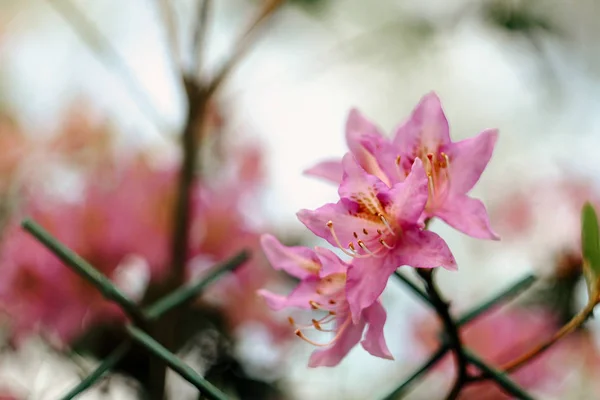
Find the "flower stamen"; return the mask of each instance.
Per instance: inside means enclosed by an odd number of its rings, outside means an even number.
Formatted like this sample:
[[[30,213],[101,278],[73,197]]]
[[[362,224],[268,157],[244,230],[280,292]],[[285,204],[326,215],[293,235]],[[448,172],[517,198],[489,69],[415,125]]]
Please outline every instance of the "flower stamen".
[[[379,212],[376,214],[386,227],[393,236],[395,236],[396,235],[394,231],[385,217],[382,213]],[[379,229],[378,232],[380,232]]]
[[[391,246],[386,243],[383,238],[380,238],[379,240],[380,244],[386,248],[391,250],[391,249],[395,248]]]
[[[362,240],[359,240],[358,243],[359,246],[366,252],[370,255],[376,257],[378,253],[382,251],[382,248],[380,248],[374,252],[368,249],[367,247]]]
[[[347,328],[351,322],[351,318],[347,318],[345,322],[337,330],[336,334],[332,340],[326,343],[320,343],[313,341],[309,339],[304,335],[300,329],[296,329],[295,334],[303,340],[315,346],[320,347],[326,347],[332,344],[337,340]]]
[[[353,242],[348,243],[348,248],[353,251],[349,251],[344,247],[342,246],[340,241],[335,231],[333,226],[333,222],[331,220],[326,223],[326,225],[329,229],[331,234],[339,249],[345,254],[351,257],[356,258],[362,258],[371,257],[368,255],[362,255],[357,253]]]

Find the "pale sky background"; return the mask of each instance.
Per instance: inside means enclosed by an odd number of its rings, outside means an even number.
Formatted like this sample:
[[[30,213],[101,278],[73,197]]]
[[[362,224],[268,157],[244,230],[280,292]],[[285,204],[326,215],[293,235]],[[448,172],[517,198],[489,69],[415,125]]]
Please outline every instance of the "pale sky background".
[[[269,177],[264,210],[280,232],[305,230],[295,218],[296,211],[335,201],[335,187],[302,175],[303,170],[324,158],[340,157],[345,151],[343,128],[348,110],[355,106],[389,132],[408,115],[421,96],[434,89],[441,97],[455,140],[472,136],[486,128],[500,128],[500,138],[492,162],[473,193],[489,204],[509,190],[573,170],[596,178],[600,170],[600,79],[600,48],[597,44],[600,5],[592,0],[531,2],[559,26],[565,36],[540,36],[537,49],[525,39],[500,32],[482,21],[479,10],[484,1],[405,0],[401,1],[330,0],[321,14],[311,14],[294,7],[285,8],[272,22],[219,95],[222,106],[227,107],[228,127],[240,137],[265,143]],[[109,39],[139,81],[158,118],[151,118],[140,110],[118,71],[106,68],[47,2],[40,0],[17,1],[1,0],[6,28],[0,53],[0,76],[9,106],[21,115],[24,125],[33,133],[45,136],[57,122],[55,118],[76,95],[91,99],[125,134],[121,140],[128,145],[163,144],[166,148],[175,140],[183,118],[183,100],[167,56],[165,37],[159,17],[158,1],[74,1]],[[377,359],[358,348],[336,369],[306,370],[309,348],[302,345],[287,367],[287,380],[299,399],[367,399],[379,397],[395,387],[418,361],[405,346],[410,313],[423,311],[421,306],[393,282],[383,296],[389,315],[385,333],[396,363]],[[516,248],[497,243],[485,243],[467,238],[438,223],[433,228],[447,240],[457,258],[461,273],[441,273],[443,291],[463,309],[495,292],[538,266],[525,245]],[[255,3],[243,0],[214,1],[205,71],[210,74],[231,48],[232,41],[250,18]],[[412,28],[418,19],[440,29],[421,39]],[[183,20],[193,1],[174,1]]]

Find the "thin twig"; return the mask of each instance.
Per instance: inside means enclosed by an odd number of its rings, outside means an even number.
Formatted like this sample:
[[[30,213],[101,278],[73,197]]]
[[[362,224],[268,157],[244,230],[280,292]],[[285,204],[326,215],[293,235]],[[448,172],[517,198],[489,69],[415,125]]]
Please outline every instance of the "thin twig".
[[[399,398],[416,379],[420,378],[423,374],[427,372],[439,362],[447,353],[449,349],[448,345],[444,343],[428,360],[409,377],[397,388],[394,391],[384,398],[384,400],[393,400]]]
[[[526,290],[535,282],[536,278],[534,275],[527,275],[516,283],[510,286],[510,287],[499,293],[492,298],[462,315],[456,322],[459,327],[472,321],[485,312],[487,312],[491,309],[502,304]]]
[[[138,324],[144,326],[146,322],[145,317],[137,307],[136,303],[112,283],[110,279],[96,269],[84,259],[60,242],[44,228],[32,220],[26,219],[22,221],[22,227],[62,261],[66,266],[96,287],[107,300],[117,303],[125,312],[128,316]]]
[[[207,88],[207,94],[210,96],[218,89],[225,79],[241,58],[250,47],[253,42],[258,29],[284,2],[284,0],[265,0],[261,9],[255,18],[251,22],[249,26],[237,41],[231,56],[223,65],[209,84]]]
[[[455,356],[457,368],[457,375],[454,384],[446,400],[453,400],[457,398],[464,385],[467,383],[469,377],[467,371],[468,362],[463,351],[463,347],[457,326],[449,312],[449,303],[443,300],[435,283],[433,275],[434,270],[428,269],[417,269],[418,274],[422,278],[426,285],[426,290],[434,306],[436,311],[444,326],[448,340],[448,344]]]
[[[144,113],[149,120],[153,122],[160,133],[163,134],[170,130],[160,116],[155,107],[148,99],[148,95],[136,77],[132,72],[125,61],[111,43],[87,16],[68,0],[50,0],[49,2],[53,7],[69,24],[72,28],[89,48],[98,56],[98,60],[106,66],[109,71],[112,70],[116,71],[134,99],[136,104],[142,113]]]
[[[211,6],[211,0],[199,0],[198,17],[195,31],[193,39],[193,54],[194,59],[192,63],[191,73],[195,76],[201,77],[201,71],[200,69],[203,64],[204,50],[208,25],[208,17]]]
[[[129,350],[130,346],[130,342],[128,341],[122,343],[105,358],[98,367],[65,395],[62,398],[62,400],[69,400],[73,399],[95,384],[122,360]]]
[[[429,305],[433,307],[433,303],[427,294],[408,278],[401,273],[398,270],[393,273],[399,279],[418,297],[423,301]]]
[[[164,26],[166,31],[168,44],[168,50],[171,56],[171,60],[175,68],[176,73],[179,73],[181,66],[181,55],[179,41],[178,26],[176,22],[175,14],[170,4],[170,0],[160,0],[160,8]]]
[[[141,344],[147,349],[156,357],[160,359],[183,378],[189,382],[202,392],[204,396],[211,400],[228,400],[228,397],[212,384],[201,376],[194,370],[186,364],[179,358],[145,332],[137,327],[132,325],[126,325],[126,331],[132,340]]]
[[[201,294],[202,291],[218,279],[225,273],[234,270],[244,263],[250,256],[248,251],[241,251],[240,253],[216,266],[204,277],[198,282],[185,286],[180,287],[143,310],[144,314],[148,320],[154,320],[165,314],[165,313],[178,306]]]
[[[583,310],[581,311],[575,316],[555,334],[551,338],[522,355],[502,365],[500,369],[504,372],[508,373],[518,369],[540,355],[565,336],[579,328],[589,317],[593,312],[594,308],[597,304],[596,299],[591,299]]]

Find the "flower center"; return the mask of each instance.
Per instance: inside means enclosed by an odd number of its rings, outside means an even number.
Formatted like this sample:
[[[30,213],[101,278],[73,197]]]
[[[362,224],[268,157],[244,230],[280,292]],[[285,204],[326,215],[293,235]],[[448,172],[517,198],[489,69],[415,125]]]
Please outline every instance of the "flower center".
[[[444,152],[434,153],[428,152],[425,157],[421,156],[420,157],[423,162],[428,180],[428,187],[429,195],[426,209],[430,209],[438,205],[447,195],[450,182],[449,168],[450,162],[448,155]]]
[[[288,317],[289,322],[295,329],[295,334],[303,340],[315,346],[322,347],[327,347],[334,343],[343,333],[351,323],[351,319],[347,307],[344,295],[344,287],[346,279],[345,273],[337,273],[328,276],[320,280],[316,290],[317,300],[309,300],[309,304],[313,310],[327,313],[319,319],[312,319],[310,324],[297,324],[292,317]],[[321,332],[335,332],[335,336],[328,342],[324,343],[320,343],[310,339],[303,332],[308,330],[315,330]]]

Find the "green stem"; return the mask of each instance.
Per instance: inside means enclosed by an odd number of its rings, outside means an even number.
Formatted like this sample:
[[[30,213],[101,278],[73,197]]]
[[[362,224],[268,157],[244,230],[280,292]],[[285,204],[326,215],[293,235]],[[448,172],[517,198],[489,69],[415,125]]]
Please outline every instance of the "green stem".
[[[146,308],[143,312],[148,320],[155,320],[167,312],[195,297],[201,293],[205,288],[220,278],[225,273],[238,267],[246,261],[250,256],[247,251],[241,251],[240,253],[213,268],[211,272],[205,278],[198,282],[190,285],[180,287]]]
[[[436,353],[435,353],[417,370],[408,378],[396,389],[394,391],[384,398],[384,400],[393,400],[400,397],[414,381],[421,377],[424,373],[428,372],[430,368],[434,367],[448,352],[449,348],[447,344],[443,344]]]
[[[503,303],[516,296],[528,288],[535,282],[536,278],[534,275],[527,275],[516,283],[482,304],[469,311],[459,318],[456,323],[460,326],[467,324],[492,308],[502,303]]]
[[[442,298],[434,278],[434,271],[430,269],[417,269],[417,272],[426,284],[426,290],[439,317],[443,324],[448,340],[448,345],[454,353],[457,369],[457,374],[454,385],[446,398],[449,400],[455,400],[464,386],[468,379],[467,368],[468,362],[463,352],[463,347],[458,328],[449,311],[449,303]]]
[[[182,377],[198,389],[208,400],[228,400],[228,397],[216,387],[202,377],[180,359],[142,330],[132,325],[127,325],[126,330],[131,338],[142,345],[154,355],[159,358]]]
[[[22,227],[39,241],[62,261],[67,266],[76,273],[85,279],[98,289],[105,298],[120,305],[125,312],[138,324],[144,325],[146,319],[132,300],[123,293],[104,275],[82,258],[61,243],[40,225],[29,219],[25,219],[22,223]]]
[[[84,379],[75,387],[64,396],[63,395],[62,400],[69,400],[73,399],[85,391],[96,383],[126,355],[130,347],[130,342],[124,342],[110,353],[95,370]]]
[[[432,301],[426,293],[408,278],[404,276],[401,272],[395,270],[394,275],[401,281],[418,297],[423,301],[432,307],[434,306]]]
[[[463,347],[464,354],[470,362],[477,367],[487,376],[494,381],[508,393],[522,400],[533,400],[533,397],[532,397],[515,383],[505,374],[488,365],[482,360],[469,350]]]

